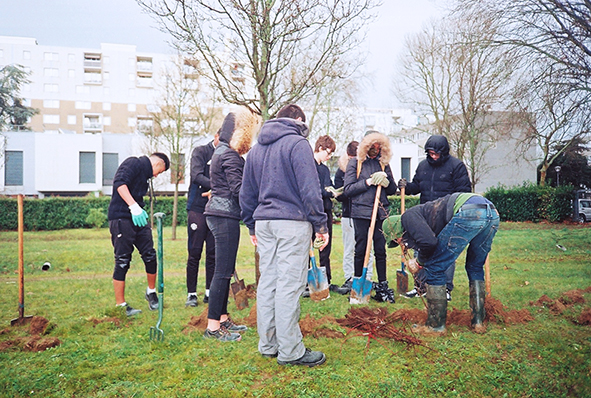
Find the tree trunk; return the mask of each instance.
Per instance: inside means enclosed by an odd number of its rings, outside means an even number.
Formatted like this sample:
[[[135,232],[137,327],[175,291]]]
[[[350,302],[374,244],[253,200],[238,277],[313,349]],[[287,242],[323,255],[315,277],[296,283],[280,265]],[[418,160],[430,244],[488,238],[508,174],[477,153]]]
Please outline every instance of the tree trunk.
[[[172,240],[176,240],[176,228],[177,224],[178,204],[178,178],[176,184],[175,182],[175,187],[173,203],[172,227]]]

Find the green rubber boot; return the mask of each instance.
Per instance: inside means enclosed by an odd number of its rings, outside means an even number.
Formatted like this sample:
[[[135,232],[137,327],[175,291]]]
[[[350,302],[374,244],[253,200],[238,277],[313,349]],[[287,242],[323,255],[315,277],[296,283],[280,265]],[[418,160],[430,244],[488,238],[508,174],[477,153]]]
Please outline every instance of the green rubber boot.
[[[426,284],[426,295],[428,316],[424,326],[413,327],[413,331],[425,335],[443,335],[446,331],[447,306],[446,287],[445,285],[438,286]]]
[[[485,282],[480,280],[469,281],[469,288],[470,306],[472,314],[471,327],[475,333],[486,333],[486,327],[484,324],[484,320],[486,315],[485,308]]]

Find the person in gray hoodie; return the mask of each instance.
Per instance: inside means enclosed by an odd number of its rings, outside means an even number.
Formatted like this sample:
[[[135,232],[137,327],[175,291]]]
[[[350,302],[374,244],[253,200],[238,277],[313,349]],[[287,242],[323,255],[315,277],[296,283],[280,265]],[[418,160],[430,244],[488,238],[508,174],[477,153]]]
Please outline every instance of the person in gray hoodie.
[[[276,358],[279,365],[300,365],[312,367],[324,363],[327,357],[321,351],[312,351],[304,346],[302,333],[299,327],[300,305],[299,299],[305,289],[312,234],[324,241],[321,250],[328,244],[327,216],[324,211],[320,185],[312,148],[307,140],[308,128],[305,123],[305,114],[298,105],[290,104],[280,110],[276,118],[265,122],[258,137],[258,144],[253,147],[246,160],[240,194],[240,204],[242,211],[242,218],[249,230],[251,241],[258,249],[260,256],[260,277],[257,289],[257,328],[259,336],[258,351],[265,357]]]

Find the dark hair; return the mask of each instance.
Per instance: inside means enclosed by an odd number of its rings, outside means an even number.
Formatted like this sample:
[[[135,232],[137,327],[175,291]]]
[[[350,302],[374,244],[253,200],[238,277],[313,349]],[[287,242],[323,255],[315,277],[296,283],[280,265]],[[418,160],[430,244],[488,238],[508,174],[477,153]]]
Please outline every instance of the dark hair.
[[[325,135],[318,138],[315,144],[315,147],[314,151],[317,152],[321,149],[320,148],[326,149],[330,149],[331,153],[335,152],[336,146],[335,142],[329,135]]]
[[[355,157],[357,153],[358,145],[359,147],[359,142],[357,141],[351,141],[347,146],[346,151],[347,155],[353,157]]]
[[[303,111],[298,105],[294,104],[290,104],[285,106],[277,113],[277,118],[288,118],[295,119],[300,118],[304,122],[306,121],[306,117]]]
[[[150,156],[154,156],[158,157],[164,161],[165,165],[165,171],[167,171],[169,169],[170,165],[170,161],[167,155],[163,153],[159,152],[155,152]]]

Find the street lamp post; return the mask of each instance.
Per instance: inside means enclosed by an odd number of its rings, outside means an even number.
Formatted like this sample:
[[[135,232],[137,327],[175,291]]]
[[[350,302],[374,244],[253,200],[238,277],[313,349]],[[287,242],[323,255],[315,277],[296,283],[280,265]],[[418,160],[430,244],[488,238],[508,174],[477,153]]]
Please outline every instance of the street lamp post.
[[[560,179],[559,181],[560,176],[561,166],[555,166],[555,170],[557,178],[556,183],[557,188],[560,184]]]

